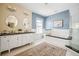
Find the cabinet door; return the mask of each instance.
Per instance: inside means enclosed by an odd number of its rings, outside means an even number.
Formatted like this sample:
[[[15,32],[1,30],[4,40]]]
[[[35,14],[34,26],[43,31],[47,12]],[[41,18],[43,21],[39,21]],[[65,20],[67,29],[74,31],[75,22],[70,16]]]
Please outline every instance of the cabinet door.
[[[4,51],[9,49],[9,40],[7,36],[2,36],[1,39],[1,51]]]
[[[27,35],[23,35],[22,38],[22,45],[28,44],[27,43]]]
[[[34,42],[42,39],[42,34],[32,34],[31,37],[32,35],[31,41]]]
[[[39,39],[38,34],[37,35],[35,34],[33,35],[32,33],[32,40],[35,41]]]
[[[17,38],[17,42],[18,40],[17,45],[18,46],[22,46],[22,35],[18,35]]]
[[[22,45],[28,44],[28,34],[25,34],[21,36],[22,41]]]
[[[8,38],[10,39],[9,42],[10,49],[17,47],[17,36],[13,35]]]
[[[22,45],[24,45],[32,42],[33,36],[30,34],[26,34],[22,36]]]
[[[33,40],[34,39],[32,34],[28,34],[27,37],[28,37],[27,40],[28,43],[31,43]]]

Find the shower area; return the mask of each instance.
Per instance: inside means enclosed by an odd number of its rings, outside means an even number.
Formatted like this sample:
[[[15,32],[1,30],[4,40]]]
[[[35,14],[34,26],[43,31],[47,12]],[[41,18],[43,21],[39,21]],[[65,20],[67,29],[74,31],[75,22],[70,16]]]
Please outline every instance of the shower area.
[[[70,20],[70,35],[72,37],[72,40],[70,40],[69,45],[67,46],[69,48],[69,50],[72,50],[68,52],[72,52],[69,54],[77,56],[78,55],[79,56],[79,16],[77,16],[78,11],[77,13],[74,12],[74,10],[72,16],[70,18],[72,19]],[[75,14],[74,16],[73,14]],[[73,51],[73,52],[72,51]]]
[[[72,51],[74,52],[70,53],[71,54],[76,56],[77,54],[79,57],[79,10],[78,12],[79,7],[74,7],[76,8],[70,9],[70,35],[72,38],[72,40],[70,40],[69,45],[67,47]]]
[[[79,23],[75,23],[77,24],[74,24],[74,28],[72,28],[72,40],[70,41],[70,45],[72,48],[73,49],[77,51],[79,54]]]

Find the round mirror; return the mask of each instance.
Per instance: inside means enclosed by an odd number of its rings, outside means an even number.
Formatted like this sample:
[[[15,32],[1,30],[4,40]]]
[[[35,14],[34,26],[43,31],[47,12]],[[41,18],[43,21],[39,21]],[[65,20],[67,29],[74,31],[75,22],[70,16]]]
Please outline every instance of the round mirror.
[[[14,16],[11,15],[7,17],[6,22],[6,23],[8,27],[13,28],[17,26],[17,18]]]

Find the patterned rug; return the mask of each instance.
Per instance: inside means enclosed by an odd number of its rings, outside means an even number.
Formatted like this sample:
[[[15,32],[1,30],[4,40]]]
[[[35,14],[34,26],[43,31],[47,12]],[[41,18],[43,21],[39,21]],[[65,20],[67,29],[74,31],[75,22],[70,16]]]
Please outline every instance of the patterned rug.
[[[45,42],[42,43],[32,48],[25,51],[21,53],[16,55],[17,56],[65,56],[66,52],[66,50],[55,46]]]

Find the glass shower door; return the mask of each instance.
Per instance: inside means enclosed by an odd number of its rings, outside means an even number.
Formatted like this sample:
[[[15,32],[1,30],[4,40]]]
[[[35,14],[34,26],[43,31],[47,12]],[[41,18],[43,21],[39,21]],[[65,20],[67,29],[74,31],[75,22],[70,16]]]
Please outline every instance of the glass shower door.
[[[70,46],[78,50],[79,50],[79,23],[75,23],[77,24],[74,24],[74,28],[72,30],[72,39],[70,43]]]
[[[79,29],[73,29],[72,32],[73,32],[72,35],[72,40],[70,44],[70,46],[71,46],[76,49],[79,50]]]

